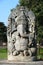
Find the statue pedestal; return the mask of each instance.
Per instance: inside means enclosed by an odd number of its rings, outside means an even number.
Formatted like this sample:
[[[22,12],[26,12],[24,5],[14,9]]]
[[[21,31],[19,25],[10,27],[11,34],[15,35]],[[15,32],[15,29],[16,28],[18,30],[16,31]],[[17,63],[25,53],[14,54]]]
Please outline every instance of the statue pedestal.
[[[7,60],[0,60],[0,65],[43,65],[43,61],[39,61],[33,62],[17,62],[11,61],[11,62]]]
[[[16,62],[14,61],[19,62],[24,62],[35,61],[36,59],[36,57],[34,55],[33,57],[27,56],[19,56],[21,55],[17,56],[9,55],[8,58],[9,61],[13,61]]]

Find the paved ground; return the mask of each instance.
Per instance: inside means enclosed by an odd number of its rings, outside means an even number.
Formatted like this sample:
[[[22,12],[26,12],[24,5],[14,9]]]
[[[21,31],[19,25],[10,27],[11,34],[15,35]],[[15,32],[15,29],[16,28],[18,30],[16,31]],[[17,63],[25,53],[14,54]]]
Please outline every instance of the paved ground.
[[[0,65],[43,65],[43,61],[39,61],[33,62],[12,62],[5,60],[0,60]]]

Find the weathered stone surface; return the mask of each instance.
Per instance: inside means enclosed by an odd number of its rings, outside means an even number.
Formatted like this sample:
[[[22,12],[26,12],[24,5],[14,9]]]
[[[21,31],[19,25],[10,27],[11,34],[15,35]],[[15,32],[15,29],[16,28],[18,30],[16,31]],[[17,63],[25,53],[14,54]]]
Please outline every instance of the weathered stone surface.
[[[15,46],[16,50],[23,50],[27,49],[28,40],[24,38],[20,38],[19,40],[19,37],[16,41]]]
[[[34,48],[31,48],[31,52],[34,53],[35,53],[36,49],[37,48],[32,47]]]
[[[14,51],[13,54],[13,56],[15,56],[19,54],[19,52],[18,51]]]
[[[28,8],[23,6],[20,6],[15,9],[12,9],[11,12],[10,17],[9,15],[8,22],[9,22],[7,31],[8,43],[8,50],[10,54],[8,54],[8,60],[21,61],[29,61],[29,57],[31,61],[32,60],[35,59],[36,53],[35,55],[36,49],[35,36],[35,16],[33,12],[28,10]]]
[[[28,51],[30,58],[32,55],[32,53],[30,49]]]
[[[24,50],[24,56],[28,56],[29,55],[28,50]]]
[[[0,65],[43,65],[43,61],[39,61],[37,62],[38,61],[34,62],[36,61],[32,62],[17,62],[5,60],[0,60]]]

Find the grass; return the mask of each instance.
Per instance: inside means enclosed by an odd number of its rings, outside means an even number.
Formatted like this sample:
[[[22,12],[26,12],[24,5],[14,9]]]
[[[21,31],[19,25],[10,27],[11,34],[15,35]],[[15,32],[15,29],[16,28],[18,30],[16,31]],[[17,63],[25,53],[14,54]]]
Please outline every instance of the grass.
[[[38,49],[37,54],[37,58],[38,58],[41,59],[39,58],[43,59],[43,48],[39,48],[41,49]]]
[[[43,48],[40,48],[40,54],[42,52],[43,54]]]
[[[5,48],[0,48],[0,59],[7,59],[7,49]]]

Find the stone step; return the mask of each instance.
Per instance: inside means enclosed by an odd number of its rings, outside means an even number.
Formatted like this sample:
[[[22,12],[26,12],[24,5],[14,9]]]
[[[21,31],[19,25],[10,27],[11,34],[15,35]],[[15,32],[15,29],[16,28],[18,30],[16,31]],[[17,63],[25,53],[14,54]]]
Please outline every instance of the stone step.
[[[26,62],[17,62],[5,60],[0,60],[0,65],[43,65],[43,61],[38,61]]]

